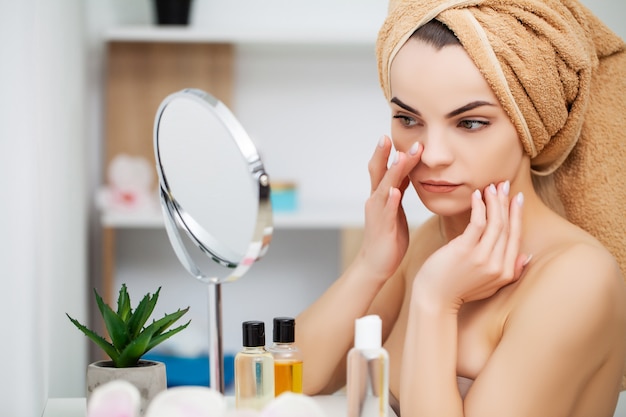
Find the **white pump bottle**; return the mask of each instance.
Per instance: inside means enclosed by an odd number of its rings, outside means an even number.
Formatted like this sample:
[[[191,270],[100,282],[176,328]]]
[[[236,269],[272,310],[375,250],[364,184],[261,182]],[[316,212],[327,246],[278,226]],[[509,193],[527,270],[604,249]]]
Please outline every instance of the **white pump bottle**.
[[[382,321],[378,315],[369,315],[355,320],[355,340],[354,347],[349,351],[347,359],[347,389],[348,417],[387,417],[389,408],[388,402],[389,396],[389,358],[388,353],[382,346]]]

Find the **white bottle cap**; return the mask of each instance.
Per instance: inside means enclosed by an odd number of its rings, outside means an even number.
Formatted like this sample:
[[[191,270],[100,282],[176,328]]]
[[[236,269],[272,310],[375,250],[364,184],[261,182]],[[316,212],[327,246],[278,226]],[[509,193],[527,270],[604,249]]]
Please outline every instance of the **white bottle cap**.
[[[355,320],[355,340],[354,347],[358,349],[376,349],[381,348],[382,330],[382,321],[378,315],[369,315]]]

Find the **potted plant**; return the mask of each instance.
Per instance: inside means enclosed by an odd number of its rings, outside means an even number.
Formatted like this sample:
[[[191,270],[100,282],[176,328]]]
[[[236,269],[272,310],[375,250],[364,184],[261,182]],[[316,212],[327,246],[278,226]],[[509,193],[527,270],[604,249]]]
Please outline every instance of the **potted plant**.
[[[94,289],[95,298],[109,337],[109,340],[77,321],[66,313],[71,322],[108,355],[111,360],[102,360],[89,364],[87,371],[87,401],[94,389],[100,385],[113,380],[122,379],[136,385],[141,394],[141,413],[145,411],[150,400],[157,394],[167,388],[165,365],[160,362],[143,360],[142,356],[159,344],[187,327],[190,322],[172,329],[169,328],[188,311],[189,307],[163,316],[146,326],[158,300],[161,287],[153,294],[147,293],[133,311],[126,284],[122,284],[117,301],[117,309],[113,310]]]

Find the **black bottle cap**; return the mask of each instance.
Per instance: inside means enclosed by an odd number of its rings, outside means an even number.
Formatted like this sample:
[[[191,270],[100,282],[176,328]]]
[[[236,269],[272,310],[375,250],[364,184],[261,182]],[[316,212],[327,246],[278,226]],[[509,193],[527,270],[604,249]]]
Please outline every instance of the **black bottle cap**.
[[[242,323],[243,339],[243,346],[248,347],[257,347],[265,345],[265,335],[264,322],[260,321],[247,321]]]
[[[273,341],[277,343],[293,343],[295,340],[295,319],[290,317],[276,317],[273,321]]]

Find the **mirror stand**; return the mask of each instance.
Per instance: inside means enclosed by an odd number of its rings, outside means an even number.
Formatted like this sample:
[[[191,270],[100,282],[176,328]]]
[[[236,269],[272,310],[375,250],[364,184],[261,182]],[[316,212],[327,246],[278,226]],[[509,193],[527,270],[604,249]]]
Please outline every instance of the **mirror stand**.
[[[209,366],[210,386],[223,394],[225,390],[224,381],[224,362],[223,347],[222,316],[221,287],[221,283],[211,283],[207,285],[208,289],[209,347]]]

